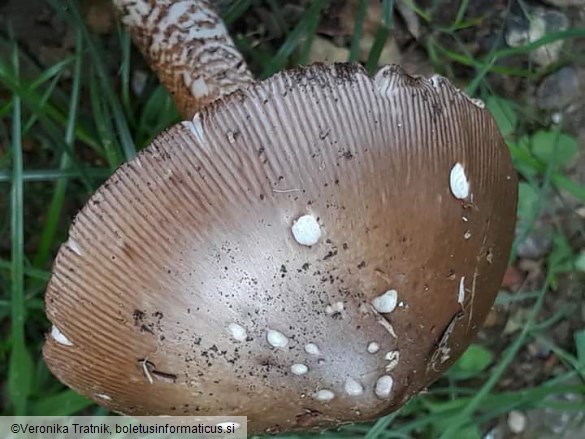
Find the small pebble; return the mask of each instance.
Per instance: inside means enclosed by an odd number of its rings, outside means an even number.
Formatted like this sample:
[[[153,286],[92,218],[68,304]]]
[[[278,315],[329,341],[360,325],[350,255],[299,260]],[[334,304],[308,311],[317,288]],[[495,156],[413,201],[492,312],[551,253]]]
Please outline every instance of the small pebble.
[[[509,428],[512,433],[517,434],[524,432],[527,426],[527,419],[525,415],[521,412],[516,410],[514,410],[508,413],[507,423]]]

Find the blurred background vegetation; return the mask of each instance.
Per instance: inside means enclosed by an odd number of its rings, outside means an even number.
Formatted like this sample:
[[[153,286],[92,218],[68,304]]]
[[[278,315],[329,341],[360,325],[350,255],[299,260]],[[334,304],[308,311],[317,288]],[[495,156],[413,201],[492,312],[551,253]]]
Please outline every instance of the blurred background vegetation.
[[[327,437],[410,438],[585,438],[585,54],[585,0],[397,0],[393,1],[339,0],[219,0],[220,12],[255,74],[261,79],[283,69],[315,61],[356,61],[373,73],[381,64],[400,63],[411,74],[441,73],[472,95],[485,101],[505,137],[521,180],[517,231],[513,253],[495,306],[476,342],[446,376],[399,411],[371,425],[353,425],[320,435]],[[0,415],[61,415],[106,412],[54,380],[41,359],[41,348],[48,325],[43,309],[43,295],[53,258],[78,208],[116,168],[148,144],[157,133],[180,119],[174,106],[116,21],[109,0],[0,0]]]

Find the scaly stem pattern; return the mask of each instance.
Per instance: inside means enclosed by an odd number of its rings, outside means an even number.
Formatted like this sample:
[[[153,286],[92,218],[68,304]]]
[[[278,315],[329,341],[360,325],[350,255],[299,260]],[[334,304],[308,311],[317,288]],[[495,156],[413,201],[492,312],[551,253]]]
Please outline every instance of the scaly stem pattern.
[[[219,15],[212,8],[208,0],[113,0],[123,23],[129,30],[135,43],[139,48],[163,84],[171,93],[179,110],[184,117],[190,118],[202,107],[224,95],[228,94],[253,82],[253,78],[240,52],[236,47]]]

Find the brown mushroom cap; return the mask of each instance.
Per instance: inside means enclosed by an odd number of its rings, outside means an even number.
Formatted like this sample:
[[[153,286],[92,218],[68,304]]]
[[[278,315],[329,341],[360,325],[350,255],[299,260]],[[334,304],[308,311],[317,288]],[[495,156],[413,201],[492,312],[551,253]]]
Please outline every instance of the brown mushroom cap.
[[[194,120],[176,125],[157,137],[136,159],[121,167],[97,192],[77,216],[68,240],[60,249],[46,296],[47,313],[55,328],[44,346],[44,356],[52,372],[63,382],[113,411],[138,415],[247,415],[249,433],[302,430],[370,420],[392,411],[441,375],[469,345],[492,305],[506,266],[514,230],[517,182],[508,151],[489,112],[440,77],[414,79],[395,66],[386,67],[371,79],[361,67],[340,64],[329,67],[319,65],[279,74],[206,107]]]

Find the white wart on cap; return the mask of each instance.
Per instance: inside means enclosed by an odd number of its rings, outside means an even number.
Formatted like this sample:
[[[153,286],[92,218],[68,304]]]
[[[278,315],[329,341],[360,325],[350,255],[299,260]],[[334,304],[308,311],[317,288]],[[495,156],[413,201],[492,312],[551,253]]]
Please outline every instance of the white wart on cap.
[[[317,219],[312,215],[303,215],[293,222],[292,229],[292,233],[296,241],[300,244],[306,246],[311,246],[316,244],[321,237],[321,229]]]
[[[396,308],[398,301],[398,295],[397,291],[392,289],[387,291],[383,294],[373,299],[372,303],[377,312],[382,313],[388,313],[392,312]]]
[[[64,245],[58,253],[46,295],[46,310],[52,325],[66,331],[67,345],[57,332],[45,339],[44,356],[51,371],[63,382],[112,411],[135,415],[247,415],[249,435],[301,430],[318,430],[349,422],[365,422],[394,410],[441,375],[465,351],[491,307],[505,269],[514,231],[517,185],[509,154],[491,116],[447,82],[409,76],[395,66],[384,68],[372,79],[361,67],[344,64],[327,67],[319,65],[281,73],[201,109],[196,133],[181,123],[160,134],[136,159],[122,166],[90,199],[69,231],[80,253]],[[459,199],[467,193],[464,176],[474,199],[472,207]],[[450,177],[456,163],[462,164],[464,172]]]

